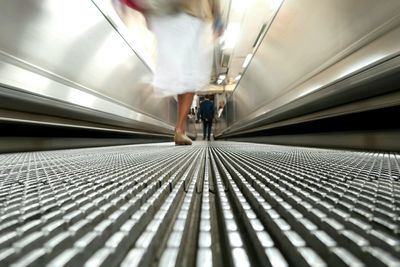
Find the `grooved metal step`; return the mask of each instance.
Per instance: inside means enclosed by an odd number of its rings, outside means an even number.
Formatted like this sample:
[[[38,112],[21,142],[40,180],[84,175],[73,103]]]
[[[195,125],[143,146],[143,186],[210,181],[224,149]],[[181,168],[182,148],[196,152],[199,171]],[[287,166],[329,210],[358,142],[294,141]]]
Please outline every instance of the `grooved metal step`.
[[[0,155],[0,266],[265,266],[400,266],[400,155],[392,153],[377,153],[226,142],[195,142],[194,146],[175,147],[172,143],[51,151]]]

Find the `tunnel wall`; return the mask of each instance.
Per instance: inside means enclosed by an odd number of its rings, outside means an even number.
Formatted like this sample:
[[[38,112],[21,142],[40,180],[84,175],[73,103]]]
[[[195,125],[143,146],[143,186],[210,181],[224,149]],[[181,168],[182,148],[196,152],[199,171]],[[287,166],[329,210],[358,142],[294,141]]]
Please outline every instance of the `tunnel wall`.
[[[175,116],[176,100],[172,98],[158,98],[152,92],[149,83],[152,77],[152,71],[143,58],[135,52],[134,44],[125,38],[93,2],[88,0],[54,1],[29,0],[1,1],[0,12],[0,91],[1,97],[0,106],[3,110],[22,111],[30,115],[34,113],[49,116],[55,116],[112,125],[140,131],[149,131],[166,134],[172,133]]]
[[[276,16],[269,26],[249,65],[235,89],[225,108],[226,127],[218,127],[217,137],[229,137],[290,119],[325,110],[397,90],[399,82],[400,24],[400,3],[394,0],[382,2],[357,0],[351,1],[298,1],[286,0],[282,5]],[[333,115],[339,111],[335,109],[328,115],[326,111],[324,116]],[[390,103],[380,103],[381,106],[394,104],[392,97]],[[359,109],[355,106],[346,112]]]

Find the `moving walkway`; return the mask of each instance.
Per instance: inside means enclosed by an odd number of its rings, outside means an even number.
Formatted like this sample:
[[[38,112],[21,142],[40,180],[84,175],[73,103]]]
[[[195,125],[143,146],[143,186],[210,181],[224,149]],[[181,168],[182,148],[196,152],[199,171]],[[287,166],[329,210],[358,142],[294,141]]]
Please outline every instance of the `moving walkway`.
[[[398,115],[400,110],[400,3],[396,0],[378,1],[281,1],[262,24],[255,40],[243,34],[254,46],[247,65],[233,84],[228,76],[234,74],[233,52],[225,49],[216,52],[215,75],[227,75],[220,88],[215,83],[212,88],[216,101],[224,100],[224,110],[217,120],[211,143],[199,141],[194,123],[188,124],[188,134],[195,140],[193,146],[175,146],[172,142],[177,105],[175,98],[161,98],[151,93],[152,66],[141,18],[136,16],[130,33],[112,13],[112,1],[17,1],[0,2],[0,205],[0,266],[400,266],[400,154]],[[223,1],[233,9],[236,1]]]

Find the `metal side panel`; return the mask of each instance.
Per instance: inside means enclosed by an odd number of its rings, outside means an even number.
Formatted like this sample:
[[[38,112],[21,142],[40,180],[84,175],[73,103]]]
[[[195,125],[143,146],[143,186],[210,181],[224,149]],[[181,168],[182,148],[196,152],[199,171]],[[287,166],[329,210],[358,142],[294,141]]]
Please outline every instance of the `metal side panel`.
[[[341,104],[398,89],[400,43],[400,2],[396,0],[381,2],[370,0],[365,1],[359,0],[303,1],[285,0],[244,73],[226,107],[228,111],[228,127],[221,134],[230,134],[242,130],[260,126],[284,118],[289,118]]]
[[[192,146],[175,147],[172,143],[54,151],[0,155],[0,266],[130,266],[356,266],[400,266],[400,155],[395,153],[378,153],[227,142],[197,142]]]
[[[19,97],[24,92],[23,98],[28,101],[32,98],[42,97],[42,104],[57,102],[59,106],[75,105],[77,110],[83,108],[99,113],[109,114],[131,121],[132,125],[144,123],[171,133],[175,119],[174,113],[175,107],[170,99],[166,100],[153,95],[149,83],[152,77],[152,71],[136,53],[129,44],[111,24],[91,0],[82,0],[60,1],[54,0],[0,1],[0,86],[0,93],[9,95],[10,89],[15,91],[15,97]],[[9,102],[7,108],[17,110],[24,109],[20,106],[8,107],[13,102]]]

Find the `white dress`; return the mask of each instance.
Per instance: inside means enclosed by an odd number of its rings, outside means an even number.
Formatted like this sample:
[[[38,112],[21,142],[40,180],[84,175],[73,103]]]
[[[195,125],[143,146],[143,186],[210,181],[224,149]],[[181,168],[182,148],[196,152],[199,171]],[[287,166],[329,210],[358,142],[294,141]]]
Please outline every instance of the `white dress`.
[[[155,92],[163,96],[170,96],[190,92],[194,92],[203,88],[209,84],[213,58],[213,37],[211,24],[199,18],[183,13],[164,16],[152,16],[149,18],[150,26],[157,40],[157,57],[153,85]]]

